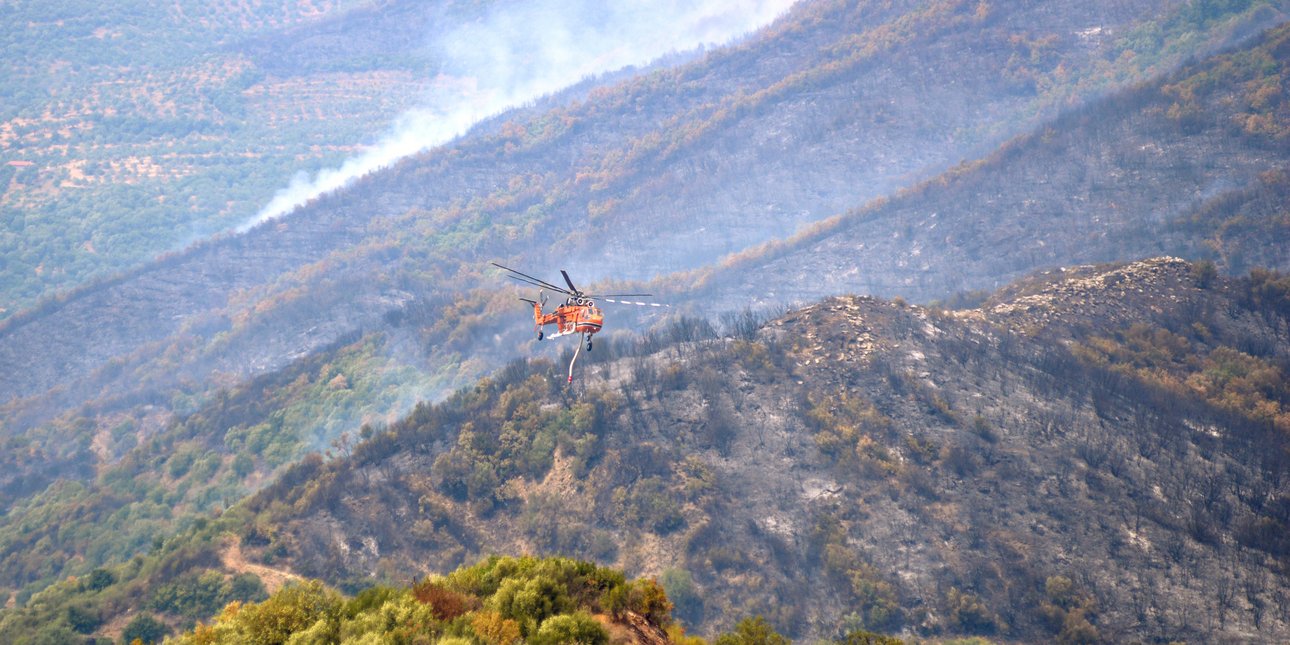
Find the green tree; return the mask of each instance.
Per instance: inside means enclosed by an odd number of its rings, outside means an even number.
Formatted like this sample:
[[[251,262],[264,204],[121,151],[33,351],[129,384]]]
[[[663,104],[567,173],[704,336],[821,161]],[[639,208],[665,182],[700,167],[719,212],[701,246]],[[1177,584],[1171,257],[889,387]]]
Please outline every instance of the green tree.
[[[535,645],[551,645],[575,643],[581,645],[602,645],[608,642],[609,636],[604,627],[596,620],[585,612],[579,611],[572,614],[564,614],[553,616],[545,620],[529,642]]]
[[[1218,276],[1218,272],[1215,263],[1209,260],[1202,260],[1193,264],[1191,271],[1198,287],[1202,289],[1206,289],[1210,287]]]
[[[251,473],[254,469],[254,462],[252,458],[245,453],[238,453],[234,459],[232,465],[234,473],[241,478],[245,477]]]
[[[666,594],[673,604],[673,615],[684,623],[695,625],[703,621],[704,610],[703,599],[696,589],[690,573],[683,569],[670,568],[664,570],[660,576],[659,581]]]
[[[90,573],[85,582],[86,589],[95,591],[99,591],[111,585],[116,582],[116,576],[112,572],[102,568],[96,568]]]
[[[897,638],[864,630],[855,630],[848,633],[839,643],[839,645],[904,645],[903,641]]]
[[[149,613],[139,613],[126,626],[122,633],[122,642],[127,643],[132,643],[137,640],[145,644],[154,643],[160,643],[170,631],[166,625]]]
[[[630,583],[629,600],[629,607],[634,611],[643,616],[653,624],[665,626],[671,622],[671,613],[674,605],[669,599],[663,587],[656,580],[647,578],[637,580]]]
[[[569,611],[573,607],[564,587],[553,579],[543,576],[530,578],[511,578],[504,580],[493,598],[493,606],[505,617],[517,620],[527,635],[548,617]]]
[[[83,640],[65,626],[60,624],[48,624],[39,628],[26,642],[30,645],[62,645]]]
[[[92,608],[78,604],[74,604],[67,607],[67,616],[68,622],[74,630],[82,634],[88,634],[93,632],[102,623],[102,619],[99,613]]]
[[[152,607],[157,610],[196,619],[204,618],[216,613],[228,600],[228,590],[223,575],[216,570],[207,570],[200,573],[194,572],[181,576],[171,583],[160,587],[153,594]]]
[[[436,618],[432,607],[418,601],[409,593],[404,592],[354,617],[342,625],[340,632],[341,640],[345,642],[383,642],[406,643],[425,641],[438,633],[441,624]]]
[[[225,621],[221,642],[236,643],[284,643],[295,633],[316,627],[318,622],[324,624],[318,628],[331,634],[331,626],[338,623],[343,602],[338,593],[326,588],[320,581],[309,581],[285,587],[260,604],[244,606],[230,616],[229,609],[220,618],[231,618]]]
[[[715,645],[788,645],[790,641],[775,631],[763,617],[759,615],[741,620],[730,633],[720,635],[715,641]]]
[[[471,624],[477,635],[490,645],[510,645],[519,641],[521,637],[520,627],[514,620],[506,619],[496,612],[485,610],[480,610],[471,616]]]
[[[260,578],[255,573],[247,572],[233,577],[229,583],[227,599],[245,602],[257,602],[267,599],[268,594]]]
[[[1000,628],[1000,621],[977,596],[969,592],[960,591],[957,587],[951,587],[947,595],[948,610],[950,623],[969,633],[982,634],[992,634]]]
[[[1085,609],[1079,608],[1066,613],[1061,630],[1058,635],[1057,642],[1061,645],[1093,645],[1102,641],[1098,630],[1087,620]]]
[[[191,448],[186,448],[174,454],[167,462],[167,469],[171,477],[178,479],[186,474],[196,459],[196,451]]]

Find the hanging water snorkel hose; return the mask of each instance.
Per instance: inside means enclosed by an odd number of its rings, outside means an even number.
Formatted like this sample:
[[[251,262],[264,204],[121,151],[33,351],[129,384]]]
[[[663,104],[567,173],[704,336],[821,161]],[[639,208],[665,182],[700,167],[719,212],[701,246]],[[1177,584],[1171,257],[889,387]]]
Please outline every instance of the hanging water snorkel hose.
[[[573,373],[573,369],[583,343],[580,342],[577,347],[569,365],[568,376],[568,383],[572,385],[573,379],[572,375]]]

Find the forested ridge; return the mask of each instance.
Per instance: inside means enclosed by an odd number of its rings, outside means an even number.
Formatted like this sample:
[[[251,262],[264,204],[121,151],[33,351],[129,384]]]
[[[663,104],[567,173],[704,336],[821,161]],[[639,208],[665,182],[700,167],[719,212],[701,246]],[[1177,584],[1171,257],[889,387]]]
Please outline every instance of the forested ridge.
[[[230,549],[261,569],[314,577],[354,594],[373,584],[403,584],[474,562],[490,552],[558,554],[614,565],[632,576],[656,577],[673,606],[671,614],[688,632],[716,636],[752,615],[792,638],[840,638],[853,629],[923,638],[973,635],[1006,641],[1237,640],[1274,643],[1283,638],[1290,499],[1285,474],[1290,463],[1289,278],[1262,270],[1238,279],[1219,277],[1210,265],[1165,258],[1123,265],[1084,267],[1036,275],[969,309],[931,309],[867,298],[837,297],[769,321],[729,320],[725,336],[701,319],[683,319],[661,335],[598,344],[575,387],[563,387],[563,364],[522,360],[437,405],[424,404],[395,424],[364,427],[358,438],[293,466],[264,490],[123,567],[109,567],[112,582],[90,592],[80,583],[59,583],[7,617],[0,630],[61,621],[73,605],[116,625],[143,609],[175,628],[204,620],[232,595],[213,595],[203,611],[173,610],[166,599],[201,581],[232,580]]]
[[[500,255],[544,263],[556,257],[548,249],[567,249],[589,267],[611,260],[618,276],[642,278],[697,266],[684,259],[737,252],[868,201],[992,147],[1015,128],[1072,101],[1081,101],[1178,59],[1180,39],[1199,49],[1210,39],[1233,38],[1241,26],[1279,20],[1280,13],[1261,2],[1215,8],[1194,21],[1168,20],[1129,57],[1118,56],[1131,40],[1078,35],[1080,24],[1121,20],[1126,30],[1156,24],[1120,6],[1074,8],[1039,54],[1022,36],[1053,26],[1038,9],[980,11],[963,3],[941,3],[915,11],[913,7],[819,3],[804,6],[757,40],[674,70],[658,71],[552,110],[519,114],[511,126],[465,140],[371,179],[294,217],[241,238],[206,245],[133,274],[50,301],[4,326],[0,356],[17,361],[16,348],[40,347],[36,336],[59,341],[26,359],[30,368],[6,375],[10,396],[35,398],[25,408],[66,409],[86,402],[84,390],[101,391],[104,365],[152,362],[168,347],[183,347],[200,385],[216,371],[242,376],[281,366],[292,354],[316,349],[357,328],[380,324],[372,307],[397,308],[411,295],[476,286],[483,261]],[[1065,68],[1055,79],[1006,92],[995,69],[1014,60],[1031,75]],[[954,55],[953,48],[926,48],[935,33],[973,50],[983,33],[995,44],[981,61]],[[793,124],[780,140],[742,137],[742,133],[775,131],[777,121]],[[75,381],[49,400],[45,394],[63,370]],[[100,324],[97,314],[115,310],[118,324]],[[222,365],[197,360],[217,349]],[[1189,14],[1166,2],[1165,16]],[[348,288],[367,296],[334,299]],[[856,107],[851,99],[858,94],[874,104]],[[908,71],[894,76],[884,64]]]
[[[1282,451],[1249,452],[1252,437],[1278,447],[1287,427],[1284,358],[1287,110],[1284,3],[1201,0],[1012,5],[986,2],[805,2],[769,28],[737,44],[582,85],[489,121],[454,143],[410,158],[244,235],[219,238],[109,276],[144,256],[67,267],[56,285],[82,284],[1,320],[0,587],[13,595],[0,626],[16,639],[41,627],[114,637],[143,609],[174,631],[264,591],[226,563],[234,546],[263,570],[317,577],[353,595],[375,582],[405,586],[497,552],[571,555],[660,580],[690,632],[716,636],[750,615],[790,637],[840,638],[853,628],[917,638],[1251,640],[1284,633],[1285,504]],[[211,121],[176,140],[146,102],[132,107],[138,124],[54,127],[35,116],[41,93],[0,132],[1,145],[57,156],[117,153],[82,138],[138,130],[138,154],[234,136],[270,146],[236,119],[310,138],[333,126],[362,129],[374,104],[315,120],[329,96],[306,89],[359,77],[404,88],[422,53],[397,51],[427,18],[400,2],[209,6],[158,83],[187,87],[193,68],[235,56],[242,70],[224,90],[198,91],[177,112]],[[617,310],[573,392],[557,386],[570,356],[553,343],[534,343],[512,289],[486,267],[491,259],[546,275],[560,267],[602,290],[655,291],[674,316]],[[135,237],[211,216],[197,206],[177,215],[173,177],[146,186],[114,176],[79,194]],[[74,192],[59,171],[8,164],[11,241],[51,245]],[[80,31],[132,62],[152,54],[118,47],[166,20],[123,4],[138,31],[96,33],[70,14],[39,29]],[[277,183],[238,183],[237,174],[263,168],[249,161],[183,189],[227,198],[225,218]],[[74,60],[55,97],[101,81],[108,68]],[[1161,274],[1185,306],[1166,298],[1113,310],[1105,298],[1154,297]],[[274,143],[291,169],[331,155]],[[996,495],[1021,495],[1026,506],[977,513]],[[1198,260],[1088,267],[1165,253]],[[443,19],[469,19],[480,6],[448,4]],[[172,176],[185,153],[148,161]],[[369,43],[362,57],[339,46],[350,38]],[[1055,544],[1079,554],[1076,562],[1049,557]],[[37,58],[58,70],[66,57],[51,50]],[[36,9],[20,4],[2,9],[10,20]],[[291,100],[255,117],[272,95]],[[202,44],[201,30],[235,35]],[[242,12],[282,11],[267,22]],[[131,192],[120,209],[109,191]]]
[[[968,97],[997,91],[998,76],[983,65],[972,69],[977,86],[910,77],[888,126],[876,113],[845,106],[858,87],[895,80],[875,71],[885,56],[915,71],[924,69],[922,26],[974,42],[980,30],[1009,46],[990,52],[1002,64],[1019,56],[1010,50],[1044,13],[1009,15],[949,3],[904,16],[902,8],[823,3],[804,7],[761,38],[675,71],[661,70],[560,109],[522,115],[527,119],[402,165],[292,217],[241,238],[219,241],[55,300],[9,320],[0,331],[0,361],[26,367],[5,371],[8,425],[17,433],[63,414],[53,425],[66,428],[70,409],[102,430],[119,425],[122,412],[141,425],[140,399],[174,413],[177,401],[206,399],[224,384],[275,369],[361,329],[378,329],[393,320],[416,319],[439,333],[410,341],[440,338],[428,362],[410,361],[433,381],[461,384],[496,363],[482,346],[462,347],[447,318],[427,321],[419,314],[455,302],[469,321],[488,321],[486,297],[458,295],[488,280],[477,268],[490,258],[548,262],[551,250],[600,244],[620,275],[646,275],[687,264],[657,264],[660,257],[702,257],[766,239],[769,231],[744,215],[765,210],[751,202],[710,209],[665,186],[684,179],[676,169],[709,169],[688,175],[691,180],[721,182],[726,175],[745,187],[695,193],[751,196],[752,185],[776,206],[761,219],[787,233],[807,218],[827,216],[951,160],[962,141],[938,153],[946,139],[931,124],[950,116],[1002,124],[1009,111],[1052,103],[1059,84],[1037,93],[1002,93],[1002,113],[963,112],[954,107],[969,99],[912,101],[921,91],[959,92]],[[1104,59],[1128,46],[1124,36],[1091,40],[1072,31],[1048,42],[1044,64],[1085,69],[1084,80],[1107,83],[1149,72],[1185,40],[1197,48],[1200,33],[1220,40],[1237,26],[1263,23],[1279,15],[1266,4],[1215,7],[1195,15],[1171,4],[1159,29],[1149,20],[1137,26],[1148,34],[1127,67]],[[787,118],[802,132],[799,163],[762,155],[731,155],[732,136]],[[707,232],[684,238],[716,247],[656,253],[647,246],[665,239],[656,233],[701,224]],[[926,168],[848,161],[895,146],[935,158],[898,160]],[[671,124],[646,136],[639,129],[658,120],[655,112],[670,113],[707,134],[692,137]],[[592,166],[567,175],[531,166],[572,155],[584,157]],[[1105,25],[1114,16],[1137,25],[1123,7],[1092,14]],[[937,49],[937,71],[964,59]],[[840,136],[821,140],[804,135],[822,124]],[[759,171],[790,167],[796,174],[773,181]],[[871,18],[890,21],[881,29],[850,33]],[[1085,8],[1062,18],[1071,28],[1088,20]],[[688,223],[678,228],[654,216],[665,212]],[[809,105],[794,97],[804,91],[817,97]],[[833,116],[817,107],[827,95]],[[735,166],[721,171],[721,158],[735,159]],[[842,181],[837,171],[864,175]],[[922,105],[939,112],[917,117]],[[573,236],[556,243],[562,229]]]
[[[492,548],[573,554],[694,580],[702,600],[679,606],[688,620],[727,627],[742,613],[761,613],[786,634],[827,635],[841,616],[869,629],[1042,639],[1087,626],[1112,642],[1140,638],[1212,640],[1229,627],[1249,638],[1276,641],[1268,608],[1281,602],[1285,559],[1287,428],[1285,378],[1286,278],[1264,273],[1228,282],[1174,259],[1061,273],[971,311],[939,312],[863,299],[830,300],[738,338],[717,339],[699,322],[673,327],[673,345],[597,368],[582,397],[561,402],[555,366],[508,370],[436,409],[421,408],[333,469],[322,464],[292,489],[267,489],[249,503],[282,530],[265,548],[280,544],[300,571],[333,579],[399,566],[401,552],[416,553],[403,567],[438,558],[438,570]],[[1049,578],[1070,578],[1073,596],[1058,603],[1047,596]],[[1141,566],[1159,556],[1170,562],[1159,569]],[[1206,481],[1233,486],[1230,493],[1206,487]],[[1231,577],[1210,567],[1224,561]]]

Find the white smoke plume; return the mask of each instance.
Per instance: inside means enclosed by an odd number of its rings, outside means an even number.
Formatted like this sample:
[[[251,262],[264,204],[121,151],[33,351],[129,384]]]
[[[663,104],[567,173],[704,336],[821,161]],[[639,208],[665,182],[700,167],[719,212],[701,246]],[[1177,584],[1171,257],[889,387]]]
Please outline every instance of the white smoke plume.
[[[447,143],[484,119],[531,102],[599,74],[647,64],[669,54],[724,44],[768,24],[788,9],[794,0],[631,0],[605,3],[600,0],[539,0],[535,2],[503,3],[486,19],[432,39],[431,45],[444,60],[444,73],[461,82],[443,84],[458,88],[432,97],[426,107],[403,113],[390,133],[359,156],[351,158],[337,168],[321,170],[312,178],[301,172],[257,214],[237,229],[239,233],[291,211],[309,200],[342,187],[352,181],[407,156]]]

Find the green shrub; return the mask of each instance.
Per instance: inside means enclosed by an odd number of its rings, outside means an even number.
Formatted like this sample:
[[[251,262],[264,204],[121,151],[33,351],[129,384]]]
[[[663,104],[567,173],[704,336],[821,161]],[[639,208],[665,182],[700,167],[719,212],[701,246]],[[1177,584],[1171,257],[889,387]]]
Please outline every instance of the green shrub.
[[[528,640],[534,645],[552,645],[576,643],[582,645],[601,645],[607,643],[609,639],[608,633],[600,623],[582,610],[572,614],[564,614],[550,617],[543,622],[535,635]]]
[[[680,620],[692,626],[702,622],[704,611],[703,599],[695,587],[690,573],[683,569],[668,568],[663,571],[658,581],[673,604],[673,614]]]
[[[977,596],[968,592],[963,592],[952,586],[947,595],[948,617],[951,625],[967,633],[984,634],[993,634],[1001,628],[1000,621]]]
[[[317,580],[286,586],[260,604],[243,606],[226,624],[228,637],[221,642],[242,642],[275,643],[286,642],[294,633],[315,627],[315,623],[333,624],[338,621],[342,605],[341,597]]]
[[[193,464],[196,458],[196,452],[191,449],[185,449],[174,454],[167,462],[167,469],[171,477],[177,479],[184,476],[189,470]]]
[[[102,568],[95,568],[87,577],[85,581],[85,587],[90,590],[96,591],[100,591],[116,582],[116,576],[112,572]]]
[[[790,641],[775,631],[761,615],[741,620],[730,633],[720,635],[714,642],[714,645],[789,645]]]
[[[235,575],[228,583],[227,601],[256,602],[262,601],[268,598],[268,594],[259,576],[250,572]]]
[[[490,602],[504,617],[512,619],[520,624],[524,633],[529,636],[534,629],[549,617],[572,610],[572,604],[563,585],[548,577],[540,576],[526,579],[520,578],[511,578],[504,581]]]
[[[897,638],[863,630],[855,630],[847,633],[845,637],[839,641],[840,645],[903,645],[903,641]]]
[[[98,611],[86,606],[77,604],[67,606],[67,620],[71,627],[77,632],[83,634],[90,634],[102,623],[102,619]]]
[[[160,643],[169,632],[169,628],[151,614],[139,613],[126,626],[122,633],[122,642],[131,643],[138,640],[145,644]]]
[[[183,616],[193,619],[201,619],[213,615],[230,600],[229,587],[221,573],[215,570],[208,570],[201,572],[190,572],[155,590],[152,597],[151,607],[159,611]]]

